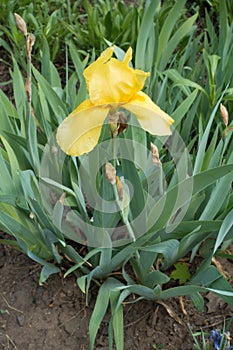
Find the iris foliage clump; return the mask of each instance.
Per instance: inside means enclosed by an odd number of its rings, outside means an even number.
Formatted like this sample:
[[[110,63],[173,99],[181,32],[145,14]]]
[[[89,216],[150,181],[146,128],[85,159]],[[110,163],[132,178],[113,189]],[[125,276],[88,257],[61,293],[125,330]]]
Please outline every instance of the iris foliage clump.
[[[233,291],[229,282],[216,267],[215,261],[219,256],[233,259],[229,249],[233,238],[233,198],[232,189],[233,167],[233,125],[232,44],[233,26],[226,2],[219,3],[217,11],[205,12],[200,29],[198,4],[188,11],[185,0],[174,2],[162,2],[158,0],[148,0],[130,8],[132,15],[123,26],[124,15],[121,1],[115,1],[115,8],[110,8],[111,1],[90,5],[88,1],[66,2],[47,19],[57,2],[47,2],[46,11],[33,13],[36,2],[17,7],[14,2],[1,2],[10,22],[1,25],[1,51],[11,58],[10,78],[13,86],[13,102],[1,89],[0,160],[1,175],[0,192],[0,229],[13,238],[1,237],[0,242],[12,246],[26,254],[41,265],[40,283],[45,282],[51,274],[58,272],[67,260],[70,266],[65,275],[76,272],[78,286],[87,296],[91,283],[98,282],[99,290],[89,326],[90,349],[93,349],[98,329],[110,304],[112,316],[109,326],[109,347],[124,348],[123,319],[123,302],[131,301],[131,296],[152,300],[188,296],[200,312],[204,305],[203,292],[212,291],[233,306]],[[71,112],[88,100],[88,93],[83,71],[100,56],[100,51],[108,46],[113,47],[115,60],[122,61],[129,46],[134,48],[131,68],[149,73],[142,92],[152,101],[170,116],[172,135],[149,133],[152,128],[141,127],[136,108],[131,110],[119,105],[104,122],[101,116],[98,144],[78,156],[65,156],[56,141],[57,129]],[[65,77],[61,79],[53,60],[59,53],[63,53]],[[80,122],[80,127],[88,123],[90,143],[93,135],[87,113]],[[73,11],[78,4],[83,18],[74,18]],[[105,15],[99,20],[100,8],[105,6]],[[11,10],[20,14],[26,21],[19,23],[20,19]],[[66,45],[62,46],[61,35],[66,37]],[[152,111],[144,106],[147,115]],[[109,76],[109,90],[113,86]],[[83,20],[83,26],[79,25],[78,20]]]

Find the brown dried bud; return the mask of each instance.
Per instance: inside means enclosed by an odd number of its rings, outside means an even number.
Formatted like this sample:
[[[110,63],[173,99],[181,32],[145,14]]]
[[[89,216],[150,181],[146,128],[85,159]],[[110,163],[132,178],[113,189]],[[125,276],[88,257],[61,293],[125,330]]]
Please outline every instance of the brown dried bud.
[[[21,16],[16,13],[14,13],[14,17],[15,17],[16,24],[18,28],[23,34],[26,38],[27,34],[27,26],[25,22]]]
[[[31,60],[31,56],[32,48],[35,42],[35,36],[31,33],[30,32],[26,39],[27,56],[27,57],[29,61]]]
[[[125,130],[128,126],[127,122],[127,118],[125,116],[123,112],[119,112],[119,122],[118,120],[119,125],[118,134],[119,134]]]
[[[221,103],[220,106],[220,110],[221,116],[223,120],[225,126],[228,126],[228,121],[229,119],[228,112],[225,106]]]
[[[161,162],[159,158],[159,154],[157,146],[155,146],[151,141],[152,160],[153,164],[154,164],[159,167],[161,166]]]
[[[32,48],[35,42],[35,37],[31,32],[28,36],[28,40],[30,52],[32,51]]]
[[[110,114],[109,117],[109,123],[112,136],[115,137],[118,135],[128,127],[127,122],[127,120],[123,112],[117,112],[113,114]]]
[[[59,201],[64,207],[65,196],[66,198],[66,194],[64,191],[59,199]]]
[[[118,195],[120,201],[123,201],[124,194],[123,187],[122,183],[118,176],[116,176],[116,184]]]
[[[112,164],[108,162],[105,165],[105,173],[106,179],[111,183],[109,184],[114,185],[116,182],[116,171]]]

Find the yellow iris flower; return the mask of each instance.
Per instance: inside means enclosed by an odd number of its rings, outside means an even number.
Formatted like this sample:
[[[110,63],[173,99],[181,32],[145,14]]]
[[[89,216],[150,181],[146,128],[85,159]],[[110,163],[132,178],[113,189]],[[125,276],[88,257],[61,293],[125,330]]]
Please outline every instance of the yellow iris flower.
[[[174,121],[173,119],[158,107],[146,94],[141,91],[149,74],[141,70],[134,69],[129,66],[129,63],[132,59],[132,50],[130,47],[125,55],[124,60],[120,61],[112,57],[114,48],[110,47],[103,52],[97,60],[84,70],[84,76],[86,81],[89,94],[89,99],[81,103],[60,125],[57,132],[57,141],[62,150],[66,153],[73,156],[79,156],[92,150],[97,145],[103,123],[109,112],[118,108],[122,107],[131,112],[136,116],[142,128],[154,135],[167,135],[171,134],[170,127]]]

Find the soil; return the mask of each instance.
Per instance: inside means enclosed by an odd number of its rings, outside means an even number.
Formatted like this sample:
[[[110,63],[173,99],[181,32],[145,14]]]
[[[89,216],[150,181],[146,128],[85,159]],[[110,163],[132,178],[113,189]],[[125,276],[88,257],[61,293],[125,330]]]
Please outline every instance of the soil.
[[[38,283],[40,267],[21,253],[0,244],[0,350],[7,350],[63,350],[68,348],[72,350],[89,350],[88,325],[96,298],[97,288],[93,285],[89,299],[89,305],[85,306],[85,297],[78,288],[74,275],[66,278],[59,274],[51,276],[42,287]],[[124,311],[125,350],[151,350],[155,349],[172,350],[187,350],[194,349],[192,337],[187,326],[189,322],[194,332],[202,329],[207,332],[213,329],[223,328],[225,319],[226,325],[233,314],[233,309],[223,301],[209,292],[205,297],[205,305],[204,312],[200,313],[194,308],[189,299],[183,298],[184,309],[182,312],[180,300],[175,298],[162,304],[145,300],[132,304],[124,304]],[[108,325],[110,316],[108,312],[101,326],[96,340],[95,349],[108,350]],[[230,274],[232,270],[232,262],[224,260],[224,270]]]

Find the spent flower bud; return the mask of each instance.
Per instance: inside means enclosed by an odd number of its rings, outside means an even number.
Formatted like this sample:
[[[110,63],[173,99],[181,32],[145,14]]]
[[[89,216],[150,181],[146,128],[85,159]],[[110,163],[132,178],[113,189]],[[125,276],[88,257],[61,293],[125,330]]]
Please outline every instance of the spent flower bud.
[[[59,201],[64,207],[64,205],[66,194],[64,191],[59,199]]]
[[[32,221],[35,217],[33,213],[34,212],[30,212],[29,217]]]
[[[27,32],[27,26],[24,20],[21,16],[16,13],[14,13],[14,17],[15,17],[16,24],[18,28],[23,34],[26,37],[28,33]]]
[[[109,115],[109,123],[112,136],[115,137],[118,135],[127,128],[127,120],[123,112],[119,111],[121,112],[116,112],[112,114]]]
[[[35,37],[31,32],[28,36],[28,42],[30,53],[32,50],[32,48],[35,42]]]
[[[116,178],[116,185],[118,196],[120,201],[123,201],[124,195],[123,186],[121,181],[117,175]]]
[[[228,112],[225,106],[221,103],[220,106],[220,110],[221,116],[223,120],[225,126],[228,126],[228,121],[229,119]]]
[[[157,146],[155,146],[151,141],[152,160],[152,161],[155,165],[159,167],[161,166],[161,162],[159,158],[159,154]]]
[[[116,170],[111,163],[107,162],[106,161],[105,168],[105,173],[106,179],[111,183],[109,184],[114,185],[116,182]]]

